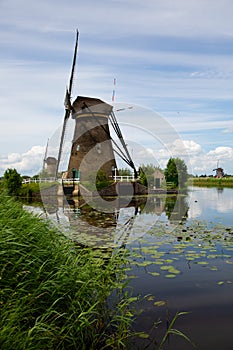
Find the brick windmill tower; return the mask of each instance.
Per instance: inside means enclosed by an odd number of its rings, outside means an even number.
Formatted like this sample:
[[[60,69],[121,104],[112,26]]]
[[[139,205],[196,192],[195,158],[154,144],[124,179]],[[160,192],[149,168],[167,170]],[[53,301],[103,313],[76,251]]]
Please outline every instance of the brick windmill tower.
[[[69,85],[66,92],[65,105],[65,113],[60,143],[57,163],[56,176],[58,176],[59,167],[63,146],[67,121],[70,116],[75,120],[75,126],[67,172],[65,177],[70,178],[79,177],[83,180],[87,180],[92,173],[96,174],[100,169],[105,174],[107,178],[112,177],[117,168],[115,157],[115,153],[126,162],[133,170],[136,178],[137,172],[128,150],[115,116],[113,110],[112,106],[97,98],[78,96],[75,101],[71,105],[71,97],[74,73],[75,68],[78,44],[78,30],[77,32],[72,68]],[[110,125],[119,142],[117,143],[110,133]]]
[[[73,177],[73,171],[78,171],[82,179],[88,179],[92,172],[96,172],[101,169],[107,177],[110,177],[117,167],[113,150],[113,146],[109,128],[109,119],[111,118],[112,106],[99,99],[87,97],[78,96],[72,106],[72,118],[75,119],[75,125],[74,134],[68,168],[68,177]]]

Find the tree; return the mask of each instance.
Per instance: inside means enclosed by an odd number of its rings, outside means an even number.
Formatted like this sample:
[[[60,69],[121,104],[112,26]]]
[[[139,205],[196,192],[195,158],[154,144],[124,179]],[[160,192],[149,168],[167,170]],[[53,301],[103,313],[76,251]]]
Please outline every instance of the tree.
[[[121,176],[131,176],[132,175],[132,171],[131,173],[130,169],[126,168],[120,168],[122,169],[118,169],[118,175]]]
[[[172,183],[175,188],[179,187],[183,188],[188,177],[187,168],[186,164],[185,164],[184,160],[183,160],[179,158],[170,158],[167,164],[167,166],[164,172],[165,177],[167,183]]]
[[[3,178],[4,182],[4,186],[9,194],[11,195],[15,195],[17,196],[22,185],[22,179],[20,175],[16,170],[17,169],[7,169],[4,174]]]

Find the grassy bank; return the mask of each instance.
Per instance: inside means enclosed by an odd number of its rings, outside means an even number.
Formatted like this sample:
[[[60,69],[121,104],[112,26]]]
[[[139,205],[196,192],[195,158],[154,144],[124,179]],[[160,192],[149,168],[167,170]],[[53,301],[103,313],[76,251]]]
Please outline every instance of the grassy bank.
[[[202,177],[200,178],[193,178],[189,181],[195,186],[212,187],[228,187],[233,188],[233,177],[219,178],[221,179],[210,177]]]
[[[127,314],[128,299],[121,294],[124,275],[122,268],[124,257],[121,252],[109,253],[108,258],[103,259],[89,250],[78,248],[48,223],[23,210],[17,202],[0,194],[0,228],[1,258],[0,262],[1,270],[1,292],[0,349],[28,349],[119,349],[126,343],[130,318]],[[109,297],[116,288],[121,293],[113,293],[118,297],[111,300],[111,304],[115,303],[114,307],[108,307]]]

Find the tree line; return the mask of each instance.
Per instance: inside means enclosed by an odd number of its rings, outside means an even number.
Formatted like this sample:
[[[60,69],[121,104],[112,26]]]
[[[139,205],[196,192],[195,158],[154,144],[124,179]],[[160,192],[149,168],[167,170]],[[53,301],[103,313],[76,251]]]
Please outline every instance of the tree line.
[[[152,164],[144,164],[140,166],[139,171],[139,182],[144,185],[151,188],[154,184],[154,174],[157,169],[162,173],[163,173],[166,181],[170,188],[183,188],[188,178],[187,167],[183,159],[177,158],[173,158],[171,157],[168,161],[167,165],[164,171],[158,167],[157,167]],[[7,169],[4,174],[2,181],[3,186],[9,195],[19,196],[22,185],[22,176],[18,173],[16,169]],[[119,169],[118,171],[120,175],[130,175],[130,169]],[[103,174],[97,178],[98,182],[102,182],[104,178]]]

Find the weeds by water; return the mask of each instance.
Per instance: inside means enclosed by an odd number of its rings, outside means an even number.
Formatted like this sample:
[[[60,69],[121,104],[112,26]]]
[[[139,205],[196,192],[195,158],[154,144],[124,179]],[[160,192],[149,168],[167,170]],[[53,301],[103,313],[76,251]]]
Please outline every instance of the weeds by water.
[[[15,349],[19,350],[56,349],[117,349],[130,348],[130,339],[150,337],[145,332],[132,332],[132,320],[134,316],[131,304],[138,301],[138,297],[132,297],[126,290],[126,268],[128,258],[125,251],[108,249],[104,253],[78,247],[68,239],[48,222],[42,220],[23,210],[20,204],[9,198],[0,195],[0,241],[1,245],[0,262],[0,281],[1,285],[0,304],[1,308],[0,329],[0,347],[4,350]],[[181,314],[175,316],[165,334],[160,345],[153,338],[153,342],[161,349],[171,333],[189,340],[184,334],[174,328],[174,323]],[[153,304],[157,306],[158,301]]]
[[[190,180],[194,186],[213,187],[227,187],[232,188],[233,186],[233,177],[225,177],[221,178],[209,177],[202,177],[198,178],[193,178]]]
[[[128,302],[126,297],[121,292],[124,285],[123,281],[125,276],[122,266],[125,258],[123,253],[109,253],[107,257],[101,258],[88,249],[81,249],[77,247],[47,223],[24,211],[19,204],[0,195],[0,228],[1,258],[0,262],[1,272],[1,296],[0,345],[1,349],[27,349],[120,349],[125,346],[129,334],[128,329],[131,318],[127,313]],[[118,299],[113,308],[108,305],[109,297],[114,290],[119,290]]]

